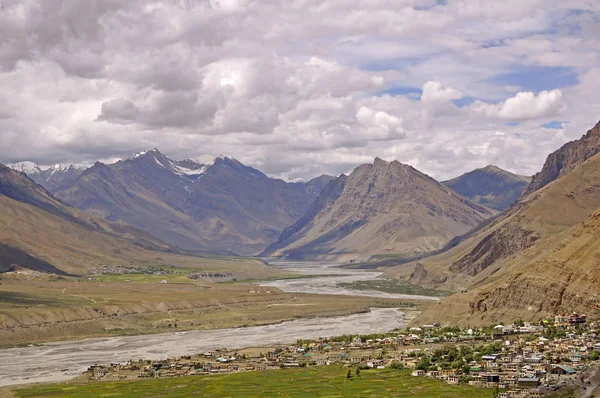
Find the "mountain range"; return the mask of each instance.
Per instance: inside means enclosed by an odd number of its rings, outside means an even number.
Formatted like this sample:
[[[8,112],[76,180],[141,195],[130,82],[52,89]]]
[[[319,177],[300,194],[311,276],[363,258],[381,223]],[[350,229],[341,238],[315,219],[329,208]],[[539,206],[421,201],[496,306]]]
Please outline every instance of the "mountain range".
[[[225,155],[200,161],[189,159],[176,161],[155,149],[137,153],[129,158],[110,164],[97,162],[91,167],[56,165],[43,170],[32,162],[22,162],[10,166],[14,169],[23,172],[50,191],[57,199],[87,213],[115,223],[131,225],[169,244],[191,252],[252,255],[258,254],[289,258],[315,258],[363,260],[373,257],[409,257],[440,249],[454,237],[465,233],[510,204],[524,188],[527,179],[491,166],[471,172],[441,184],[409,166],[377,159],[374,163],[360,166],[348,176],[334,177],[323,175],[307,182],[291,182],[272,178]]]
[[[23,174],[0,164],[0,265],[0,273],[8,271],[17,266],[43,272],[51,272],[57,274],[78,273],[95,266],[106,264],[121,265],[161,263],[165,258],[167,263],[181,263],[183,258],[181,249],[167,244],[147,233],[125,224],[112,223],[77,210],[57,200],[49,192]]]
[[[203,162],[188,159],[180,161],[173,160],[155,149],[138,153],[130,158],[111,164],[97,163],[85,170],[73,167],[52,168],[42,171],[27,163],[18,164],[16,168],[25,169],[36,180],[60,200],[88,213],[113,222],[129,224],[169,243],[188,250],[229,254],[249,255],[258,253],[278,238],[282,230],[300,218],[332,177],[322,176],[305,183],[287,183],[282,180],[270,178],[256,169],[244,165],[234,159],[222,156]]]
[[[535,186],[527,189],[517,203],[491,222],[462,237],[454,246],[439,254],[408,264],[400,265],[386,271],[389,276],[403,278],[415,284],[460,292],[442,301],[423,317],[428,318],[451,319],[465,323],[478,323],[508,321],[521,317],[531,319],[554,313],[577,311],[588,312],[594,308],[599,292],[597,286],[590,282],[598,280],[600,273],[598,244],[600,196],[600,122],[580,139],[569,143],[550,155],[543,168],[533,179]]]
[[[598,307],[600,272],[600,122],[580,138],[549,155],[541,171],[530,180],[489,165],[441,183],[407,165],[376,158],[372,164],[364,164],[337,178],[325,175],[306,182],[288,182],[268,176],[225,155],[203,161],[171,159],[155,149],[112,164],[96,162],[92,167],[58,166],[43,169],[28,161],[0,168],[0,273],[19,267],[58,274],[78,273],[101,264],[184,264],[195,259],[187,255],[199,252],[238,254],[259,254],[280,258],[372,262],[371,266],[397,264],[383,269],[386,276],[403,279],[413,284],[456,293],[424,311],[421,322],[448,321],[471,324],[533,319],[557,312],[588,311]]]
[[[33,162],[26,161],[10,165],[10,168],[24,173],[35,182],[41,185],[50,191],[55,191],[74,182],[88,167],[77,165],[70,165],[66,166],[57,164],[47,168],[43,169]]]
[[[268,248],[263,254],[292,259],[322,259],[354,261],[367,259],[373,256],[409,257],[441,248],[454,236],[463,234],[493,215],[494,211],[468,200],[412,167],[396,161],[388,162],[376,158],[374,163],[359,166],[348,176],[341,176],[337,180],[330,182],[302,219],[284,230],[279,240]]]

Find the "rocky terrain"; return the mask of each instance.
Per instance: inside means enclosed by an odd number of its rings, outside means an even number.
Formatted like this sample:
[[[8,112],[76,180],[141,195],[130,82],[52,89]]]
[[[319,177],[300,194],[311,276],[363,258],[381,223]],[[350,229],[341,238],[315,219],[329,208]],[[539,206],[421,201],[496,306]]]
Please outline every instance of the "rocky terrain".
[[[203,163],[191,160],[175,161],[155,150],[138,153],[131,158],[112,164],[97,163],[83,173],[75,180],[52,191],[55,196],[78,209],[113,222],[129,224],[167,242],[189,250],[221,253],[256,254],[278,238],[282,230],[300,218],[332,177],[322,176],[307,183],[290,183],[268,177],[259,171],[230,158],[222,157]]]
[[[598,288],[600,281],[600,267],[598,260],[600,253],[600,212],[595,212],[582,223],[577,225],[561,234],[550,237],[506,262],[502,270],[466,291],[442,300],[435,306],[431,306],[420,321],[431,321],[435,319],[451,320],[464,324],[478,324],[494,322],[505,322],[516,319],[540,319],[548,315],[576,312],[586,314],[593,319],[598,318],[600,300]]]
[[[158,239],[147,233],[125,224],[113,223],[77,210],[59,201],[42,187],[23,174],[0,164],[0,272],[23,268],[59,274],[72,273],[81,273],[88,269],[105,264],[119,266],[160,264],[175,265],[193,265],[214,261],[193,257],[185,256],[183,251]]]
[[[43,169],[34,163],[30,162],[21,162],[7,166],[13,169],[24,173],[35,182],[52,192],[57,190],[74,182],[87,168],[83,166],[70,165],[66,166],[58,164],[48,168]]]
[[[464,233],[494,214],[493,210],[471,202],[411,167],[395,161],[387,162],[377,158],[373,164],[366,164],[358,167],[348,177],[343,176],[329,183],[315,203],[297,223],[284,230],[278,241],[263,253],[279,257],[294,258],[319,258],[353,260],[364,260],[374,255],[398,257],[411,256],[440,248],[453,237]]]
[[[568,143],[553,153],[549,155],[541,171],[533,176],[532,182],[525,191],[523,195],[527,195],[539,189],[566,174],[585,161],[600,152],[600,122],[579,139]]]
[[[499,211],[504,211],[520,197],[531,181],[531,178],[510,173],[495,166],[490,165],[483,168],[477,169],[450,180],[441,183],[463,196],[477,203]]]
[[[556,179],[549,182],[552,174],[545,171],[539,174],[536,181],[542,181],[540,175],[546,175],[546,183],[539,189],[521,198],[514,206],[487,225],[466,236],[455,246],[437,255],[387,270],[388,275],[407,279],[416,284],[463,292],[444,300],[426,316],[478,322],[507,320],[517,315],[542,316],[553,312],[577,310],[590,313],[598,294],[597,286],[585,281],[597,281],[596,226],[600,204],[600,154],[590,157],[589,153],[600,152],[600,130],[597,125],[579,141],[572,142],[549,156],[545,170],[559,158],[561,166]]]

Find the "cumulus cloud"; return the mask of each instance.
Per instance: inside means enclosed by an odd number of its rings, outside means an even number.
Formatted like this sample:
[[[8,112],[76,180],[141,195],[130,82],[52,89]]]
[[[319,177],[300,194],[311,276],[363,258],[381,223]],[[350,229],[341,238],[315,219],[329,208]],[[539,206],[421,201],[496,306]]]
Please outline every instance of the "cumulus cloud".
[[[405,137],[402,126],[402,119],[399,118],[384,111],[377,111],[363,106],[356,112],[356,119],[367,129],[366,132],[369,137],[373,139],[401,139]]]
[[[172,157],[194,157],[204,153],[227,154],[275,176],[308,178],[323,173],[339,174],[377,156],[409,163],[441,179],[491,163],[528,175],[538,170],[548,153],[566,140],[576,138],[599,118],[591,99],[600,87],[600,43],[597,20],[600,11],[594,2],[575,0],[566,4],[556,0],[508,1],[492,3],[481,0],[439,2],[432,0],[293,0],[286,2],[238,0],[135,1],[27,0],[1,0],[0,12],[0,134],[1,162],[32,160],[44,165],[61,162],[85,163],[128,156],[141,149],[157,147]],[[504,81],[498,77],[535,67],[554,68],[576,75],[580,83],[567,86],[546,77],[543,88],[530,88],[527,81]],[[558,114],[566,124],[554,134],[538,126]]]
[[[459,99],[463,97],[463,94],[459,91],[450,87],[442,87],[442,83],[435,81],[429,81],[424,84],[422,91],[421,101],[425,103],[446,102],[456,99]]]
[[[565,105],[562,100],[563,95],[559,89],[548,91],[543,91],[537,94],[530,92],[520,92],[500,103],[496,104],[488,104],[481,101],[477,101],[471,105],[470,109],[475,112],[483,114],[488,117],[511,121],[520,121],[555,116],[560,112],[565,110]]]

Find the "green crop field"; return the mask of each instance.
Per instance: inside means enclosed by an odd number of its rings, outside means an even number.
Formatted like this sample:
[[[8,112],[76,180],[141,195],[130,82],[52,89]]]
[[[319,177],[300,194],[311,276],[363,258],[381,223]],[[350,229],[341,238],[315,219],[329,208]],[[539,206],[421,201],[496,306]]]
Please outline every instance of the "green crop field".
[[[339,283],[339,286],[344,288],[358,290],[373,290],[396,294],[404,294],[443,297],[451,294],[448,292],[423,287],[411,284],[406,281],[395,279],[376,279],[374,280],[357,281],[349,283]]]
[[[475,388],[467,385],[452,386],[438,380],[421,377],[412,377],[408,370],[363,370],[357,377],[352,369],[352,379],[346,379],[347,369],[337,366],[238,373],[234,374],[210,376],[197,376],[167,379],[144,380],[129,382],[114,382],[68,383],[33,387],[15,390],[17,397],[191,397],[288,397],[292,398],[309,397],[479,397],[492,397],[495,391]]]

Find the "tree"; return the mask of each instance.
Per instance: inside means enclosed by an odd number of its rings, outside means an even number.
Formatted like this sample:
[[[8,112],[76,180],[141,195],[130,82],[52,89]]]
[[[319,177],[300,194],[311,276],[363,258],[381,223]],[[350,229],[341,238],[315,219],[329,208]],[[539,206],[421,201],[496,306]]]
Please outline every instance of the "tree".
[[[352,370],[348,369],[346,376],[347,379],[351,379],[352,375],[351,377],[351,371]]]
[[[427,371],[431,365],[429,360],[427,357],[423,357],[418,363],[416,367],[417,370],[420,370]]]
[[[360,375],[360,368],[357,367],[355,371],[356,376],[359,377]]]
[[[589,358],[594,361],[598,360],[600,357],[600,353],[597,351],[592,351],[590,354]]]

